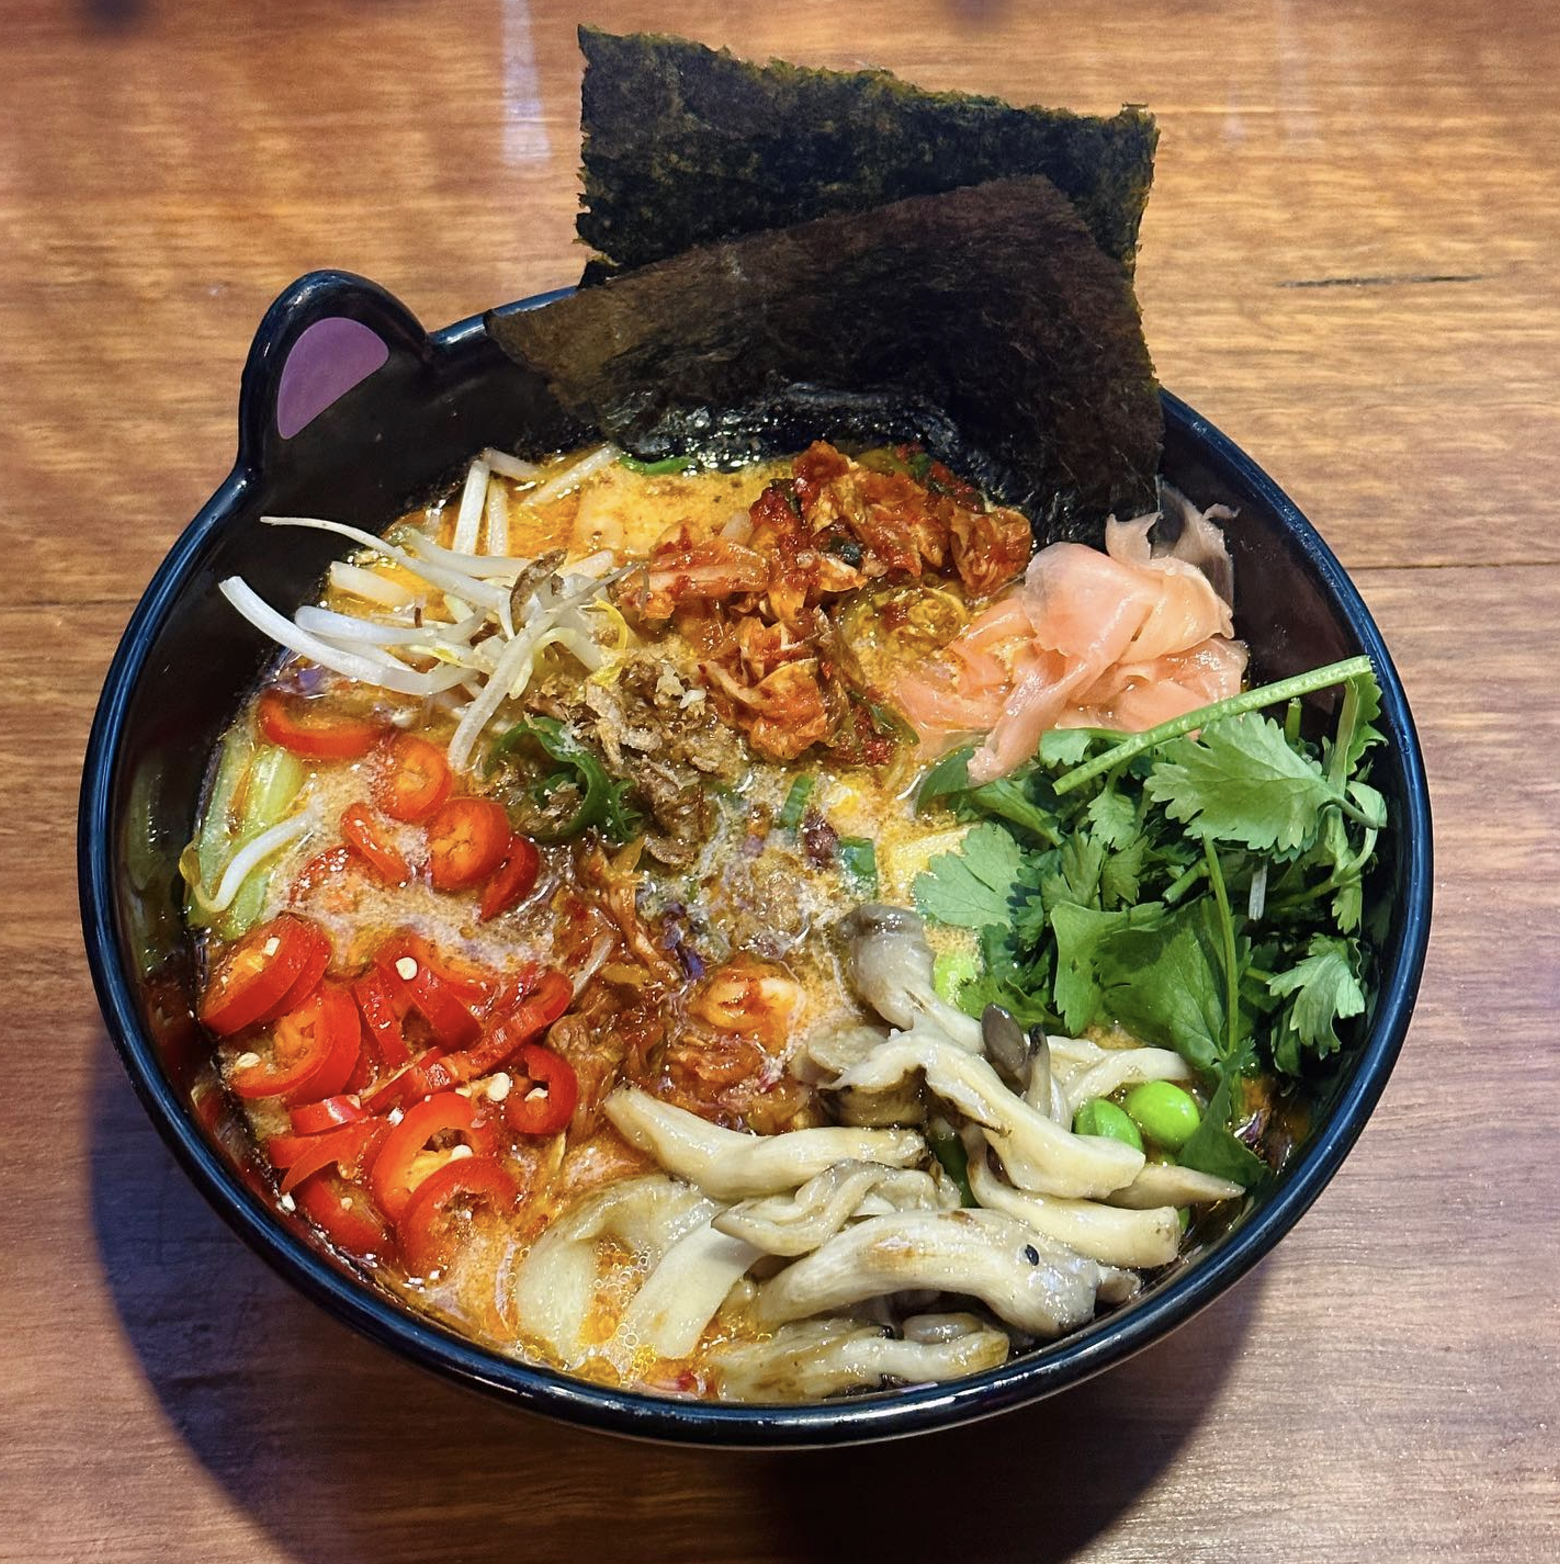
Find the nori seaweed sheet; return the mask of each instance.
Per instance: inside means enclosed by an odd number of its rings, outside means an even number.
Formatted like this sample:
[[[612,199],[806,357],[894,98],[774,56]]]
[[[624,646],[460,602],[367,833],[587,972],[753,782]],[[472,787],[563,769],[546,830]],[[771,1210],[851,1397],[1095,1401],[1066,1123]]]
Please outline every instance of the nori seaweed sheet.
[[[883,71],[835,72],[776,62],[760,67],[690,41],[658,35],[616,35],[584,26],[578,33],[586,61],[582,92],[584,207],[576,222],[579,235],[606,259],[590,268],[591,278],[665,259],[694,245],[1003,178],[1042,173],[1073,203],[1102,250],[1132,271],[1158,134],[1152,115],[1135,106],[1103,119],[951,92],[927,93]]]
[[[505,350],[544,375],[563,406],[647,460],[692,450],[731,460],[800,448],[813,438],[916,437],[999,498],[1028,512],[1042,541],[1063,537],[1098,538],[1103,517],[1152,509],[1163,417],[1132,287],[1122,268],[1103,254],[1067,199],[1043,176],[998,181],[700,247],[533,310],[492,312],[487,329]]]

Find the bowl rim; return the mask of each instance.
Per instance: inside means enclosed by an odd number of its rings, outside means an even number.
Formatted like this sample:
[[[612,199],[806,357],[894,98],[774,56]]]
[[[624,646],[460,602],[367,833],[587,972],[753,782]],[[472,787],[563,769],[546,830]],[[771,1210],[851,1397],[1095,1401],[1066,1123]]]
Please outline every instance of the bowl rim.
[[[85,951],[109,1036],[150,1118],[186,1174],[233,1230],[281,1275],[359,1333],[451,1381],[577,1425],[632,1437],[716,1447],[800,1448],[873,1441],[975,1421],[1076,1384],[1128,1358],[1204,1309],[1262,1259],[1315,1201],[1357,1139],[1380,1097],[1403,1044],[1422,973],[1429,932],[1433,876],[1429,796],[1422,754],[1399,676],[1365,602],[1327,544],[1284,491],[1230,439],[1173,394],[1161,390],[1167,425],[1197,444],[1199,456],[1224,482],[1254,495],[1274,514],[1373,662],[1382,691],[1382,718],[1404,771],[1406,813],[1401,825],[1408,897],[1400,909],[1403,930],[1389,971],[1383,971],[1374,1023],[1329,1116],[1274,1195],[1221,1244],[1125,1314],[1109,1317],[1032,1355],[960,1380],[819,1403],[771,1406],[684,1400],[600,1385],[494,1353],[349,1276],[284,1225],[206,1138],[166,1073],[138,1010],[120,950],[112,872],[113,800],[130,696],[204,540],[228,520],[260,478],[251,379],[263,345],[273,357],[280,324],[306,298],[347,278],[344,273],[311,273],[285,292],[269,310],[257,334],[240,397],[240,447],[235,467],[169,549],[126,625],[105,679],[85,754],[78,818],[77,871]],[[486,335],[483,315],[474,315],[423,337],[420,349],[431,357],[470,348]],[[573,290],[560,288],[500,307],[505,312],[533,308]]]

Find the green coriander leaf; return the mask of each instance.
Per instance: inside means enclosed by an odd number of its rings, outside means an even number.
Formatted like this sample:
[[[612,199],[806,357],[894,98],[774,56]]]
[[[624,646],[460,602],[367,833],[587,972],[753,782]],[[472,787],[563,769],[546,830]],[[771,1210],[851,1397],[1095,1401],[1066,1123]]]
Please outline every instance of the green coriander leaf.
[[[1134,1035],[1149,1043],[1173,1048],[1200,1072],[1213,1073],[1226,1046],[1225,988],[1212,898],[1206,895],[1171,912],[1151,926],[1129,928],[1111,938],[1100,952],[1095,975],[1104,1010]]]
[[[1269,991],[1279,997],[1294,996],[1283,1017],[1282,1028],[1306,1048],[1325,1058],[1343,1045],[1335,1030],[1335,1021],[1364,1013],[1365,995],[1355,969],[1356,959],[1349,942],[1331,936],[1319,935],[1309,940],[1307,956],[1292,968],[1269,979]]]
[[[985,823],[969,830],[957,851],[939,855],[915,878],[912,889],[917,908],[926,916],[944,924],[978,930],[990,925],[1008,926],[1012,918],[1011,899],[1023,865],[1023,852],[1011,834],[1000,826]]]
[[[1363,909],[1363,885],[1359,875],[1355,874],[1339,886],[1332,899],[1331,908],[1334,920],[1340,931],[1345,934],[1356,934],[1361,924]]]
[[[1384,796],[1376,789],[1361,781],[1355,780],[1348,784],[1348,794],[1364,818],[1364,822],[1368,827],[1379,831],[1385,827],[1387,820],[1387,808]]]
[[[1033,833],[1048,843],[1055,844],[1060,841],[1060,828],[1056,814],[1033,799],[1025,788],[1021,772],[971,790],[961,799],[962,803],[983,813],[996,816]]]
[[[922,809],[951,795],[967,792],[969,788],[968,762],[973,753],[973,747],[965,746],[941,758],[923,777],[916,794],[916,809]]]
[[[1140,885],[1149,844],[1146,836],[1139,834],[1117,851],[1107,856],[1100,877],[1100,888],[1102,904],[1109,908],[1128,906],[1139,900]]]
[[[1231,1110],[1231,1073],[1226,1072],[1208,1105],[1198,1128],[1182,1148],[1178,1158],[1181,1165],[1218,1177],[1227,1178],[1249,1190],[1269,1172],[1266,1163],[1231,1133],[1229,1126]]]
[[[1081,728],[1048,730],[1042,737],[1038,749],[1038,759],[1048,767],[1060,765],[1072,766],[1081,762],[1088,750],[1092,737],[1090,730]]]
[[[1104,849],[1086,832],[1075,832],[1067,838],[1061,847],[1056,870],[1041,877],[1040,889],[1046,908],[1053,910],[1061,904],[1098,908],[1100,880],[1105,858]]]
[[[993,925],[982,930],[979,936],[982,970],[975,978],[964,983],[959,992],[958,1002],[961,1009],[978,1018],[989,1004],[996,1003],[1008,1010],[1021,1025],[1055,1027],[1059,1020],[1046,1002],[1050,989],[1048,957],[1035,964],[1021,957],[1010,931]]]
[[[1051,927],[1056,939],[1057,955],[1054,1000],[1064,1026],[1076,1036],[1099,1017],[1104,993],[1099,973],[1102,946],[1132,929],[1152,927],[1163,915],[1164,908],[1153,902],[1118,912],[1103,912],[1064,902],[1054,907],[1050,915]]]
[[[1185,738],[1166,744],[1145,785],[1149,797],[1165,805],[1170,818],[1218,840],[1240,844],[1257,850],[1302,848],[1315,838],[1323,807],[1337,799],[1319,765],[1289,746],[1279,725],[1253,712],[1215,723],[1196,740]]]
[[[1137,810],[1134,804],[1113,787],[1104,790],[1091,799],[1085,811],[1095,837],[1104,847],[1116,849],[1126,846],[1138,833]]]

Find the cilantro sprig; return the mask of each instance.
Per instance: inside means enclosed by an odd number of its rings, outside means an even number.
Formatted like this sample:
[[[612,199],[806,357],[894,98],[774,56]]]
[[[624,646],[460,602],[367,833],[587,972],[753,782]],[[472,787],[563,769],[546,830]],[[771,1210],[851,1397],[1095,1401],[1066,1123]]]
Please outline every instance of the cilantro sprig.
[[[1368,658],[1358,657],[1251,690],[1133,736],[1082,729],[1048,733],[1031,761],[998,782],[970,785],[967,749],[947,757],[928,773],[917,796],[921,808],[939,805],[974,823],[958,851],[935,858],[913,887],[924,915],[978,934],[982,970],[960,990],[959,1002],[974,1014],[995,1000],[1028,1024],[1060,1025],[1072,1033],[1115,1022],[1147,1042],[1179,1051],[1206,1084],[1210,1102],[1202,1126],[1180,1155],[1183,1163],[1252,1186],[1266,1166],[1233,1132],[1243,1120],[1244,1079],[1264,1069],[1295,1077],[1344,1046],[1340,1026],[1365,1013],[1374,954],[1361,935],[1365,886],[1387,818],[1385,799],[1369,783],[1369,752],[1379,742],[1380,693]],[[1336,729],[1317,743],[1301,736],[1300,699],[1342,685]],[[1282,722],[1262,715],[1281,706]]]

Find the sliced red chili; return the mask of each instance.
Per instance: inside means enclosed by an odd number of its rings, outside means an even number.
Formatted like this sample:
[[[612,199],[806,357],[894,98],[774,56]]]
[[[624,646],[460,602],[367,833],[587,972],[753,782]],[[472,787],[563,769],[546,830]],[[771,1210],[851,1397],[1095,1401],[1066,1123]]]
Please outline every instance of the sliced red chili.
[[[375,791],[376,800],[385,813],[395,819],[407,822],[423,821],[436,812],[450,796],[453,779],[445,752],[426,739],[416,735],[402,733],[393,738],[386,747]]]
[[[284,913],[255,928],[220,958],[199,1004],[199,1019],[217,1035],[230,1035],[277,1013],[279,1006],[289,995],[314,947],[314,938],[323,938],[315,927],[295,914]]]
[[[326,700],[297,696],[273,689],[262,694],[256,711],[259,730],[267,740],[305,758],[321,760],[356,759],[368,753],[381,739],[385,727],[379,723],[333,711]]]
[[[369,1116],[356,1095],[338,1094],[318,1101],[295,1105],[290,1110],[290,1120],[293,1133],[297,1135],[319,1134],[335,1128],[356,1123]]]
[[[267,1051],[240,1065],[228,1080],[234,1092],[245,1099],[283,1095],[290,1101],[310,1101],[340,1092],[351,1074],[361,1048],[361,1029],[355,1005],[344,987],[328,982],[321,983],[303,1004],[277,1020]]]
[[[360,861],[349,847],[344,842],[325,850],[311,859],[298,874],[289,891],[288,899],[290,904],[295,904],[311,895],[328,881],[339,877]]]
[[[566,1012],[574,997],[572,985],[559,972],[544,970],[529,977],[530,990],[522,996],[501,1022],[489,1029],[479,1043],[463,1053],[451,1056],[448,1065],[463,1079],[476,1079],[503,1064],[520,1047],[538,1037]]]
[[[328,936],[314,924],[308,924],[305,929],[310,943],[296,979],[277,1005],[262,1020],[270,1020],[299,1007],[309,996],[325,976],[332,954],[332,948]]]
[[[318,1226],[338,1249],[361,1258],[388,1254],[392,1246],[387,1223],[363,1190],[347,1182],[328,1168],[298,1185],[293,1194],[297,1209]]]
[[[393,1220],[398,1219],[425,1174],[415,1165],[435,1136],[458,1134],[475,1154],[488,1154],[494,1149],[495,1139],[491,1126],[478,1120],[478,1110],[471,1100],[454,1092],[442,1092],[408,1108],[399,1124],[394,1127],[381,1149],[371,1173],[371,1186],[378,1206]]]
[[[410,1274],[425,1277],[447,1265],[458,1245],[462,1232],[468,1229],[477,1212],[485,1209],[500,1217],[508,1214],[519,1199],[519,1187],[515,1179],[492,1155],[476,1155],[447,1163],[422,1181],[411,1196],[396,1225],[402,1263]]]
[[[448,800],[432,817],[428,824],[430,878],[435,889],[444,893],[466,890],[482,882],[500,866],[508,851],[511,833],[507,813],[501,805],[491,799],[463,796]]]
[[[365,1106],[375,1115],[418,1101],[436,1092],[450,1091],[464,1080],[446,1067],[441,1050],[434,1048],[426,1051],[413,1062],[379,1085],[365,1098]]]
[[[461,1047],[480,1034],[481,1025],[447,982],[437,973],[425,954],[414,952],[415,947],[404,939],[390,942],[376,958],[379,968],[388,982],[402,990],[427,1022],[439,1044],[446,1048]]]
[[[489,921],[516,906],[528,896],[536,885],[540,864],[539,852],[534,844],[523,836],[512,835],[505,860],[483,888],[479,905],[479,922]]]
[[[490,969],[437,948],[433,943],[409,929],[401,929],[383,946],[383,952],[394,956],[411,955],[425,966],[469,1008],[480,1011],[500,994],[504,985],[499,976]]]
[[[345,1179],[357,1180],[371,1173],[391,1129],[383,1120],[366,1119],[324,1134],[304,1137],[308,1143],[297,1147],[271,1147],[273,1163],[279,1153],[290,1158],[281,1185],[282,1194],[289,1193],[306,1178],[328,1166],[336,1165]]]
[[[522,1048],[512,1069],[515,1078],[503,1105],[505,1121],[516,1133],[530,1135],[553,1135],[564,1129],[572,1118],[579,1096],[578,1076],[566,1059],[542,1045],[531,1043]]]
[[[410,1055],[396,1010],[390,983],[382,971],[376,967],[352,984],[352,991],[379,1063],[387,1069],[394,1069],[409,1061]]]
[[[345,809],[340,820],[340,829],[345,842],[366,861],[383,880],[393,885],[406,885],[413,873],[405,858],[389,839],[383,822],[377,820],[363,803],[355,802]]]

